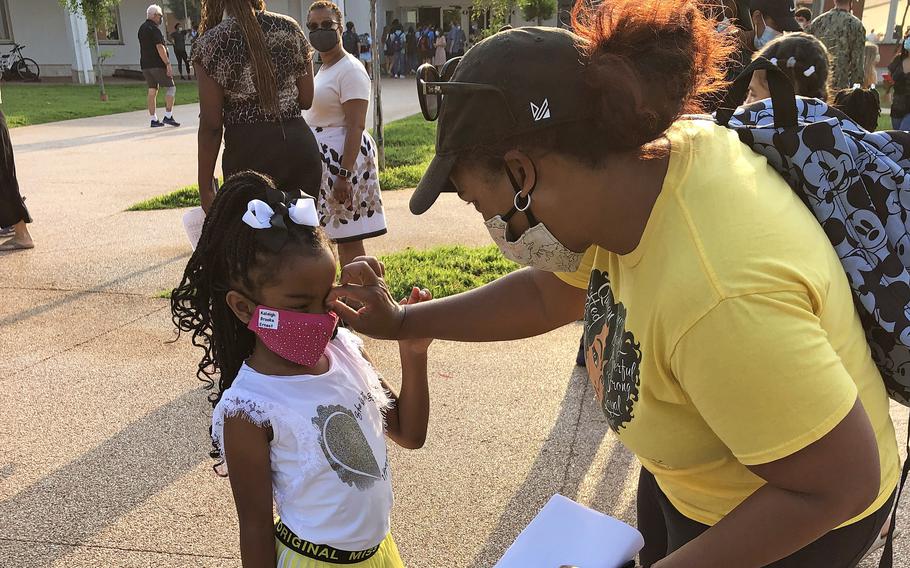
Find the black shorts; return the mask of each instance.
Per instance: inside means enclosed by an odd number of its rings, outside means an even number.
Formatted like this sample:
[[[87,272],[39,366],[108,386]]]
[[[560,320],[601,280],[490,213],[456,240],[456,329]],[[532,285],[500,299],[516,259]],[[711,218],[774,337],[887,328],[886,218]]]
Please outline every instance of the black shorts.
[[[169,77],[167,74],[166,68],[150,68],[141,70],[147,83],[148,89],[157,89],[162,87],[167,88],[174,87],[175,83],[173,77]]]
[[[640,555],[640,566],[648,567],[680,548],[710,528],[686,517],[673,506],[658,485],[653,475],[641,467],[637,498],[638,528],[645,540],[645,546]],[[832,531],[795,553],[766,567],[771,568],[853,568],[860,562],[879,535],[891,511],[895,498],[894,494],[878,511],[855,523]]]

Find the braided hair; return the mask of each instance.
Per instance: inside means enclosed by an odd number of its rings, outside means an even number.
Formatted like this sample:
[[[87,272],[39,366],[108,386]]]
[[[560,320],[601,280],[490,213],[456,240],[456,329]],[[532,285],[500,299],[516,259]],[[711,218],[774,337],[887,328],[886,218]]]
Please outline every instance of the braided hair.
[[[783,35],[771,41],[760,51],[755,55],[765,57],[775,63],[793,83],[795,95],[819,99],[827,102],[829,97],[829,54],[824,44],[812,35],[802,32],[796,32]]]
[[[274,248],[266,245],[260,230],[254,229],[241,220],[251,200],[273,201],[269,196],[280,195],[270,177],[251,171],[245,171],[232,176],[218,193],[206,218],[198,245],[187,264],[181,282],[171,293],[171,311],[178,338],[182,332],[191,333],[192,344],[204,350],[196,375],[210,392],[208,399],[214,408],[236,377],[243,363],[253,352],[256,337],[235,315],[227,303],[226,296],[231,289],[253,294],[270,282],[270,275],[277,273],[281,259],[292,253],[317,255],[326,250],[332,251],[332,246],[322,229],[295,224],[284,213],[287,238],[282,247]],[[219,457],[216,448],[211,456]]]
[[[203,0],[201,14],[200,35],[221,23],[225,12],[234,17],[246,43],[252,67],[253,78],[260,104],[267,114],[278,116],[280,112],[280,106],[275,69],[264,33],[259,23],[256,12],[266,10],[265,0]]]

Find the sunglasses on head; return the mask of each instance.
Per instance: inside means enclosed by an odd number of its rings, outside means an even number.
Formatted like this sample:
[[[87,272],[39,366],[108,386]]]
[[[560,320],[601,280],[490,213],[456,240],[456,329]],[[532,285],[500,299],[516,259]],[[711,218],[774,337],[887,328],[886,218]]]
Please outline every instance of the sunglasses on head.
[[[337,30],[340,23],[333,20],[325,20],[319,23],[313,22],[307,23],[307,27],[309,31],[316,31],[320,29],[325,30]]]
[[[502,99],[513,121],[515,121],[504,92],[496,86],[479,83],[455,82],[451,80],[462,57],[457,57],[447,61],[439,70],[431,64],[422,64],[417,71],[417,79],[418,97],[424,118],[428,121],[434,121],[438,118],[444,94],[467,93],[490,92],[498,94]]]

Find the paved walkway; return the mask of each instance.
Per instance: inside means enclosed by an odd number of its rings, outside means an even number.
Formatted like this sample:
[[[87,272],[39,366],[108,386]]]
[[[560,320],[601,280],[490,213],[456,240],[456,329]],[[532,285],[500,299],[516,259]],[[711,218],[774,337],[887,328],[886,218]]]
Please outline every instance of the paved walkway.
[[[236,522],[228,483],[212,475],[207,454],[208,407],[193,373],[200,354],[183,339],[174,343],[167,301],[153,296],[177,283],[189,252],[180,223],[181,211],[124,213],[129,204],[192,182],[195,176],[195,108],[177,108],[185,127],[156,131],[146,129],[142,112],[17,129],[12,132],[22,186],[34,215],[37,250],[0,256],[0,347],[0,567],[240,567]],[[518,532],[553,493],[559,492],[632,522],[637,467],[608,431],[586,382],[573,366],[579,327],[570,326],[541,338],[503,344],[469,345],[440,342],[431,349],[432,415],[428,446],[415,452],[392,449],[396,496],[393,527],[408,566],[425,568],[492,566]],[[449,195],[426,216],[415,220],[405,210],[410,192],[390,192],[384,196],[392,234],[367,245],[371,254],[451,242],[488,244],[488,236],[476,214]],[[387,117],[417,112],[410,100],[410,80],[386,87]],[[393,383],[398,381],[395,345],[368,341],[378,366]],[[907,567],[910,555],[904,538],[897,565]],[[906,411],[894,408],[900,429],[906,428]],[[910,511],[905,504],[900,518],[905,527]]]

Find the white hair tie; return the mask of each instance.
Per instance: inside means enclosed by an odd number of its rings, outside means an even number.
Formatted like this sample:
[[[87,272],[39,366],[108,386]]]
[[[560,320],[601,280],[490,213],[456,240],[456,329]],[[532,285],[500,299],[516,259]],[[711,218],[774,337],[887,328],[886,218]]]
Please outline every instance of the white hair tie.
[[[776,66],[778,63],[778,59],[775,57],[769,60],[772,64]]]
[[[795,67],[797,62],[795,57],[790,57],[787,61],[787,68],[791,68]]]
[[[816,69],[817,68],[813,65],[808,68],[803,72],[804,76],[809,77],[815,73]]]
[[[862,85],[860,83],[857,83],[853,84],[853,89],[862,89]]]

